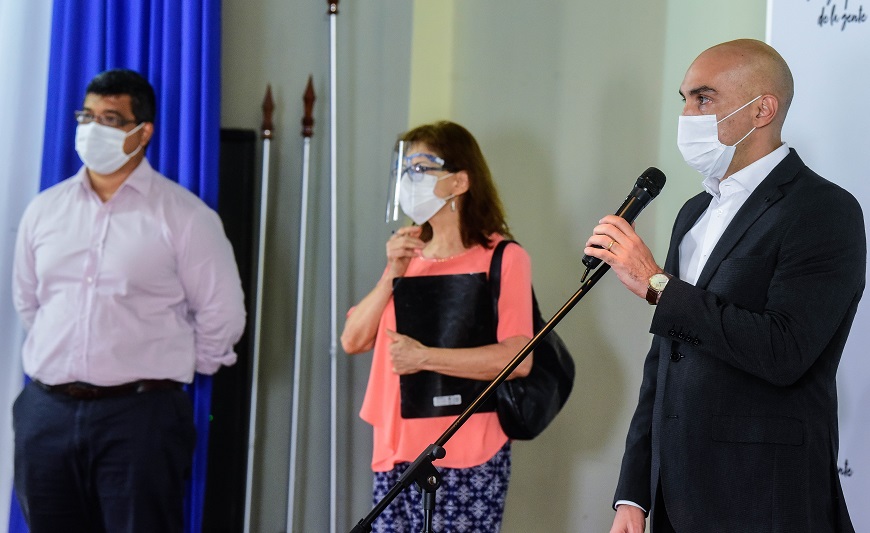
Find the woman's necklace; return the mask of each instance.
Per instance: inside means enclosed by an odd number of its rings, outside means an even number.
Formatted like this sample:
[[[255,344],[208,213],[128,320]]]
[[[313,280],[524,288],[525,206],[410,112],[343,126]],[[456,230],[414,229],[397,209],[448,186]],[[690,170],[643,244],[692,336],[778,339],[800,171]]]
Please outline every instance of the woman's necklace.
[[[472,248],[468,248],[456,254],[445,257],[427,257],[421,253],[420,258],[425,261],[430,262],[446,262],[455,259],[464,255],[469,252]]]

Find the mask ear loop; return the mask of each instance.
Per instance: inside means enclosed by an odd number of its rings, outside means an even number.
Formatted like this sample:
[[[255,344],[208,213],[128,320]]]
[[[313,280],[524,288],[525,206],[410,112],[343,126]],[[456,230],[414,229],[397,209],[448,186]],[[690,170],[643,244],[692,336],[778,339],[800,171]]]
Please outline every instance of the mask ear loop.
[[[138,131],[144,126],[145,122],[144,121],[140,123],[136,127],[125,134],[125,140]],[[143,145],[140,143],[133,152],[129,153],[130,154],[125,153],[125,155],[128,159],[128,161],[138,153],[142,150]]]
[[[144,126],[145,122],[144,121],[139,123],[139,125],[138,125],[128,132],[125,133],[125,137],[128,137],[132,135],[138,131]]]
[[[451,203],[451,211],[454,212],[456,211],[455,204],[455,199],[457,195],[451,194],[444,198],[445,202],[450,199]],[[446,175],[436,179],[436,183],[448,178],[456,175],[456,172],[451,172]]]
[[[717,125],[728,118],[746,107],[754,102],[759,99],[763,95],[760,95],[755,98],[734,111],[733,112],[717,122]],[[732,147],[735,147],[752,133],[757,127],[753,127],[750,131],[735,143]]]
[[[739,140],[733,145],[731,146],[735,147],[752,133],[756,128],[757,127],[753,127],[750,131]]]
[[[718,124],[735,114],[746,107],[754,102],[759,99],[763,95],[760,95],[748,102],[728,115],[722,119],[716,122]]]

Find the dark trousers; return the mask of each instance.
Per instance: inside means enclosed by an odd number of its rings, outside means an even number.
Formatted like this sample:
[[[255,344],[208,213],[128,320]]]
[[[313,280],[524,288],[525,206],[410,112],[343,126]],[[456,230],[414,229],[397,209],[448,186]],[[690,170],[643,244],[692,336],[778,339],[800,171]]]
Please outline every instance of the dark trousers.
[[[21,508],[32,533],[155,532],[182,532],[184,525],[183,507],[185,482],[189,476],[195,439],[191,402],[183,390],[159,390],[103,399],[77,399],[58,393],[46,391],[30,382],[13,405],[13,424],[15,435],[15,462],[14,485]]]

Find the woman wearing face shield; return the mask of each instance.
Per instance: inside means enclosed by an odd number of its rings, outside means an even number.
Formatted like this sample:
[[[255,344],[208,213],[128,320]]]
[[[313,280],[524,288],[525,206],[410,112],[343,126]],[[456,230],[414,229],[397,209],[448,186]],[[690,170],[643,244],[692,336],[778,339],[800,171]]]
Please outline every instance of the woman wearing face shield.
[[[349,311],[341,340],[344,350],[351,355],[374,349],[369,381],[360,416],[373,426],[374,503],[379,502],[422,451],[432,444],[533,336],[530,256],[513,242],[504,248],[501,270],[501,293],[495,305],[486,280],[495,245],[503,239],[511,239],[503,208],[485,160],[474,137],[460,125],[445,121],[417,127],[402,135],[400,206],[415,223],[397,230],[386,243],[386,268],[370,293]],[[434,463],[444,478],[438,491],[433,523],[435,531],[497,532],[500,528],[511,467],[509,440],[501,428],[492,402],[487,402],[445,443],[446,456]],[[375,531],[420,532],[424,516],[418,491],[403,490],[372,525]],[[529,356],[508,379],[528,375],[533,361]]]

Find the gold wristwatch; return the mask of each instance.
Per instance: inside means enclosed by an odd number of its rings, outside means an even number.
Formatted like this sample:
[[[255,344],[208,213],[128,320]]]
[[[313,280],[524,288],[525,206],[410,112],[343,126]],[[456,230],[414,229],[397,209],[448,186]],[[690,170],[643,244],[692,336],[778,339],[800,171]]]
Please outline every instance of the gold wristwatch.
[[[657,273],[649,278],[646,299],[650,305],[656,305],[662,292],[665,288],[671,277],[664,273]]]

